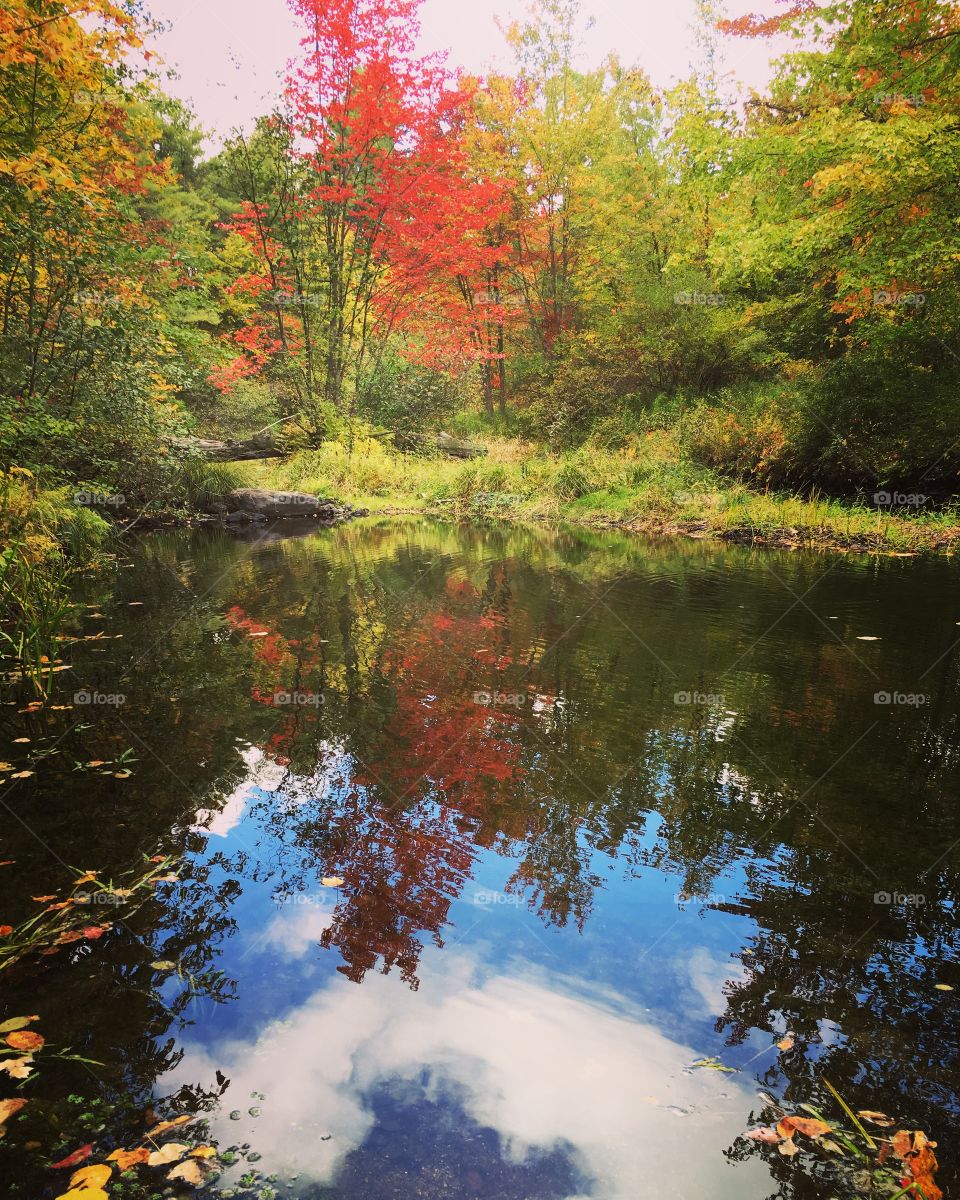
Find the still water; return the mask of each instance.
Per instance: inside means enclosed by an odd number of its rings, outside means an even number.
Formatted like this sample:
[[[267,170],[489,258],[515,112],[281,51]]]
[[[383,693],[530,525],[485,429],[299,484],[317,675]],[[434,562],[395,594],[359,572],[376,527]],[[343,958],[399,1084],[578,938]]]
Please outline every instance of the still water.
[[[840,1192],[811,1168],[740,1136],[771,1113],[761,1091],[785,1105],[829,1104],[824,1076],[856,1107],[883,1111],[938,1140],[942,1185],[957,1181],[960,817],[957,727],[960,596],[955,562],[825,556],[586,533],[369,520],[328,531],[288,524],[243,535],[208,530],[144,535],[81,589],[77,634],[104,637],[67,644],[54,698],[34,714],[8,694],[0,757],[35,774],[1,783],[3,921],[17,924],[85,869],[115,879],[158,852],[177,857],[176,876],[102,937],[20,965],[0,976],[4,1014],[39,1013],[50,1046],[94,1061],[49,1057],[22,1093],[31,1102],[2,1144],[11,1196],[55,1195],[46,1162],[82,1141],[121,1146],[153,1095],[173,1110],[206,1113],[210,1139],[240,1158],[220,1185],[306,1200],[627,1198],[826,1197]]]

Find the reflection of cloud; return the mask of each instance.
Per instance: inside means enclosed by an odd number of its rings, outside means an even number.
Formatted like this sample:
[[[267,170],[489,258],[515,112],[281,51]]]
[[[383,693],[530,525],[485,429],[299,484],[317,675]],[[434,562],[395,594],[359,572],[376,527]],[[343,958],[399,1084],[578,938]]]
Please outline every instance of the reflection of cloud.
[[[212,836],[226,837],[243,819],[247,804],[257,791],[272,791],[280,785],[286,773],[286,768],[265,757],[263,751],[256,747],[250,746],[239,752],[248,770],[247,777],[224,801],[218,809],[200,809],[196,815],[194,829]]]
[[[421,989],[413,993],[396,977],[369,976],[361,988],[335,978],[288,1017],[265,1027],[253,1043],[228,1043],[215,1055],[188,1047],[173,1082],[210,1080],[218,1067],[233,1081],[224,1103],[228,1109],[256,1090],[266,1094],[261,1117],[237,1124],[215,1116],[214,1132],[227,1142],[249,1140],[263,1155],[262,1167],[268,1171],[295,1171],[313,1180],[328,1182],[345,1156],[362,1142],[375,1122],[368,1105],[371,1091],[391,1080],[419,1081],[428,1073],[435,1099],[447,1084],[454,1085],[470,1118],[499,1132],[505,1156],[519,1162],[531,1148],[545,1150],[565,1141],[572,1145],[585,1175],[596,1181],[594,1195],[610,1199],[665,1194],[675,1200],[763,1196],[766,1173],[759,1163],[727,1168],[721,1153],[741,1130],[750,1106],[750,1094],[739,1082],[705,1071],[682,1072],[698,1052],[668,1039],[616,996],[584,997],[567,992],[553,979],[528,975],[481,976],[468,956],[447,951],[442,959],[431,954]]]
[[[296,896],[287,900],[282,911],[268,923],[258,940],[268,943],[290,958],[300,958],[312,947],[318,943],[323,932],[331,924],[333,916],[332,908],[327,907],[324,896]]]
[[[688,964],[690,982],[703,1001],[707,1015],[720,1015],[726,1010],[726,993],[730,984],[742,979],[747,973],[741,968],[738,972],[731,963],[729,957],[713,958],[705,947],[699,947],[689,955]]]

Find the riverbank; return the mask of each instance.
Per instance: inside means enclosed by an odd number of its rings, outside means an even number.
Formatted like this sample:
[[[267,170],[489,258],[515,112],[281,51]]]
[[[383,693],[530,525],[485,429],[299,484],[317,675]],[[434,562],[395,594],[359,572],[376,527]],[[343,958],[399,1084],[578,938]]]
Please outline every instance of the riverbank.
[[[400,455],[374,440],[357,442],[351,450],[334,442],[282,462],[244,464],[243,471],[250,486],[296,489],[317,494],[332,494],[373,514],[393,515],[418,513],[531,522],[554,521],[600,528],[621,528],[653,536],[680,536],[772,545],[880,553],[953,553],[960,544],[960,514],[954,505],[933,510],[927,497],[878,494],[861,503],[759,491],[685,458],[670,431],[650,435],[638,444],[618,451],[587,447],[558,456],[530,443],[506,439],[489,439],[487,456],[469,461]]]

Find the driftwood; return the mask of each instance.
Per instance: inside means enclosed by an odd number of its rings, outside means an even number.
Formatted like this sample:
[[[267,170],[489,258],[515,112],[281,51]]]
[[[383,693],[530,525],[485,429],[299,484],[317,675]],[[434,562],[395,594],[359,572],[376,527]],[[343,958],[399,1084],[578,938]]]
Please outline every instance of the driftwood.
[[[221,441],[199,438],[172,438],[172,445],[179,449],[196,453],[208,461],[218,462],[244,461],[282,457],[287,452],[272,441],[255,437],[246,441]]]
[[[194,437],[175,438],[170,441],[175,448],[195,454],[210,462],[224,462],[256,460],[285,457],[290,451],[270,437],[259,434],[243,441],[223,441]],[[489,452],[485,446],[469,443],[441,431],[433,442],[436,449],[453,457],[468,459],[484,456]],[[373,436],[380,437],[393,437],[400,447],[406,449],[405,442],[414,440],[425,447],[430,444],[430,439],[421,435],[402,435],[384,431]]]

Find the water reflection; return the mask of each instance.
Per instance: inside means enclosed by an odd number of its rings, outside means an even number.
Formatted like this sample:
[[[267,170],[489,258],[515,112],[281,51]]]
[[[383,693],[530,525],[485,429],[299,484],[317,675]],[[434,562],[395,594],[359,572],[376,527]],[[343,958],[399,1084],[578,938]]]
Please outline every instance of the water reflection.
[[[265,1146],[264,1165],[308,1182],[335,1184],[329,1196],[360,1197],[373,1146],[393,1155],[392,1196],[576,1196],[635,1197],[662,1176],[664,1148],[683,1142],[683,1153],[669,1164],[670,1194],[678,1197],[762,1195],[762,1171],[723,1169],[722,1152],[738,1133],[753,1100],[750,1089],[734,1078],[688,1067],[696,1053],[657,1030],[639,1009],[611,990],[583,994],[571,981],[515,965],[502,973],[459,949],[425,955],[423,981],[416,997],[394,976],[371,976],[360,990],[334,978],[250,1038],[187,1051],[174,1080],[210,1078],[217,1066],[231,1078],[231,1096],[264,1092],[259,1115],[234,1123],[222,1112],[214,1128],[221,1137]],[[284,915],[271,935],[281,953],[296,959],[310,955],[316,930],[329,915],[301,908]],[[435,1153],[424,1154],[421,1136],[432,1125]],[[484,1152],[469,1153],[479,1138]]]
[[[808,1193],[788,1162],[760,1181],[744,1144],[723,1155],[756,1107],[755,1081],[800,1104],[819,1094],[824,1073],[860,1106],[891,1111],[940,1139],[944,1178],[954,1173],[960,1021],[952,987],[958,988],[957,621],[954,563],[864,562],[590,535],[373,522],[305,536],[244,541],[208,532],[151,535],[135,548],[132,566],[90,580],[81,632],[112,636],[72,647],[63,692],[123,693],[123,706],[2,714],[5,761],[43,752],[30,779],[0,785],[8,813],[2,857],[16,860],[4,919],[32,912],[29,896],[61,888],[67,862],[115,874],[157,847],[186,856],[181,879],[93,948],[47,960],[7,982],[10,1009],[42,1012],[126,1094],[145,1098],[161,1078],[214,1091],[217,1069],[231,1077],[218,1121],[252,1091],[269,1093],[255,1138],[266,1159],[358,1196],[404,1177],[431,1194],[543,1195],[613,1195],[658,1173],[665,1157],[668,1190]],[[138,758],[129,780],[87,769],[130,748]],[[740,1074],[682,1073],[697,1056],[715,1056]],[[924,695],[922,706],[876,702],[878,692]],[[37,1090],[80,1086],[65,1068]],[[177,962],[180,974],[157,973],[156,960]],[[794,1051],[773,1045],[790,1030]]]

